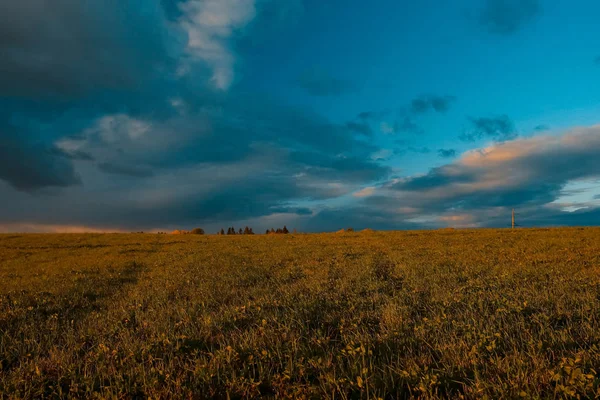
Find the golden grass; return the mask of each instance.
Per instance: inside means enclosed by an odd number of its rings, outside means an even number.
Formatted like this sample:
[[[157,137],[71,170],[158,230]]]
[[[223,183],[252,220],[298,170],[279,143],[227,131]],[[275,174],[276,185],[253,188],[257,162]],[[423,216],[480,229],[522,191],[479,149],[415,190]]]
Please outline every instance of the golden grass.
[[[600,228],[522,230],[470,230],[385,233],[379,232],[302,235],[213,236],[132,234],[0,235],[0,398],[94,398],[204,398],[215,397],[360,398],[453,397],[478,398],[550,398],[599,396],[600,346]]]

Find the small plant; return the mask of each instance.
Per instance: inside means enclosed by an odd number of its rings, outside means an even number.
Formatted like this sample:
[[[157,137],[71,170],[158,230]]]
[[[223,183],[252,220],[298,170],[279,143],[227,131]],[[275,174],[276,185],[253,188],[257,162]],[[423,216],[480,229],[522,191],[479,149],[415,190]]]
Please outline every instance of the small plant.
[[[205,231],[201,228],[195,228],[190,231],[190,234],[200,235],[204,235],[205,233]]]

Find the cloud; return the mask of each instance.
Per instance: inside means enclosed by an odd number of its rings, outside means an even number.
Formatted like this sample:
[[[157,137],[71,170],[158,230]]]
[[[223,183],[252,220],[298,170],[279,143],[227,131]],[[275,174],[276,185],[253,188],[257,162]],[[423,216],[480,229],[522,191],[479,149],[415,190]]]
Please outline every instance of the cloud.
[[[409,133],[412,134],[423,134],[424,132],[422,128],[409,116],[406,116],[397,121],[392,124],[384,121],[380,125],[380,129],[382,133],[387,134]]]
[[[98,168],[102,171],[109,174],[123,175],[129,177],[141,178],[145,178],[153,176],[153,173],[151,169],[136,166],[121,164],[116,164],[105,162],[98,164]]]
[[[396,134],[400,133],[423,134],[424,130],[419,125],[416,120],[421,117],[429,113],[438,113],[442,114],[447,112],[456,100],[456,96],[444,95],[422,95],[412,99],[408,105],[397,110],[369,111],[362,112],[358,114],[357,119],[370,122],[379,122],[380,131],[385,134]]]
[[[309,218],[300,219],[296,223],[300,231],[315,232],[327,231],[332,232],[344,228],[352,228],[357,231],[365,229],[390,230],[412,230],[423,229],[424,225],[417,222],[409,221],[406,216],[399,213],[391,213],[386,210],[379,209],[371,206],[367,203],[342,207],[326,207],[321,209]],[[373,197],[367,197],[359,200],[365,202]]]
[[[375,191],[375,187],[366,187],[354,193],[353,192],[353,196],[359,198],[368,197],[372,195]]]
[[[211,82],[217,89],[228,89],[233,81],[234,75],[235,56],[228,45],[228,41],[236,32],[244,27],[254,18],[256,11],[254,0],[190,0],[179,5],[182,14],[179,20],[182,27],[188,35],[187,49],[190,54],[206,63],[212,70]]]
[[[11,96],[46,96],[56,95],[66,97],[106,89],[134,88],[160,73],[164,74],[181,51],[181,47],[170,37],[180,35],[178,30],[170,28],[158,0],[117,2],[56,0],[51,3],[40,0],[23,2],[1,2],[0,7],[0,52],[3,60],[0,66],[0,94]]]
[[[506,210],[515,206],[533,222],[541,224],[545,217],[548,224],[558,220],[567,221],[568,215],[553,203],[561,197],[567,184],[587,179],[597,179],[600,175],[600,165],[597,161],[597,153],[600,149],[600,126],[577,129],[561,136],[541,136],[525,139],[517,139],[497,144],[485,149],[465,153],[454,162],[433,169],[424,175],[392,180],[377,189],[378,195],[368,198],[369,205],[392,212],[399,207],[418,209],[421,216],[439,217],[444,215],[469,214],[474,216],[480,226],[505,226]],[[595,207],[590,204],[589,209]]]
[[[470,118],[469,120],[472,126],[471,130],[461,135],[460,139],[464,141],[474,141],[482,139],[492,139],[498,142],[515,139],[517,136],[517,132],[513,122],[506,114],[494,117],[490,117]]]
[[[541,12],[541,8],[539,0],[487,0],[479,15],[479,23],[491,33],[502,35],[510,35],[515,33],[526,24],[534,20]]]
[[[71,160],[72,156],[52,146],[47,146],[41,143],[29,143],[8,137],[0,137],[0,178],[10,183],[15,189],[23,191],[33,191],[45,187],[64,187],[81,184],[81,180],[73,167]]]
[[[439,149],[438,152],[438,156],[442,158],[452,158],[456,157],[457,153],[455,149]]]
[[[286,100],[244,91],[233,84],[236,78],[238,39],[250,30],[268,28],[252,25],[257,12],[278,8],[277,2],[231,1],[202,0],[168,1],[157,0],[121,2],[58,0],[50,6],[40,0],[33,0],[26,5],[4,3],[0,5],[0,52],[4,57],[0,69],[0,195],[3,200],[0,216],[2,225],[28,223],[40,227],[118,227],[127,230],[145,230],[173,226],[199,225],[281,216],[308,217],[313,211],[304,205],[352,194],[372,181],[386,179],[391,170],[370,157],[381,149],[370,139],[370,124],[360,119],[343,124],[334,123],[314,111],[286,104]],[[334,78],[324,90],[333,93],[350,88]],[[258,17],[261,23],[273,19]]]
[[[63,157],[65,163],[72,168],[76,161],[77,171],[85,185],[65,187],[61,194],[40,200],[16,193],[0,185],[0,194],[8,204],[0,213],[0,221],[17,223],[27,220],[40,224],[66,226],[116,226],[128,230],[144,230],[174,226],[207,225],[266,217],[274,214],[305,217],[310,210],[298,204],[307,201],[322,201],[350,194],[372,181],[385,179],[391,170],[370,158],[379,148],[364,140],[357,140],[347,126],[332,123],[318,114],[288,106],[282,102],[255,95],[236,94],[216,108],[208,108],[158,119],[117,114],[99,117],[91,125],[80,132],[59,138],[54,142],[55,154],[87,154],[95,163]],[[45,180],[42,184],[60,184]],[[66,180],[63,185],[77,182]]]
[[[305,71],[298,77],[297,81],[298,85],[310,94],[314,96],[338,96],[356,91],[356,87],[352,82],[337,78],[332,76],[328,73],[318,69],[314,68]]]
[[[542,124],[534,127],[534,131],[539,132],[547,131],[551,128],[549,126]]]
[[[422,114],[432,111],[440,113],[444,113],[450,109],[452,103],[457,99],[453,96],[442,96],[431,95],[427,96],[423,96],[416,98],[411,101],[410,109],[412,113],[417,115]]]

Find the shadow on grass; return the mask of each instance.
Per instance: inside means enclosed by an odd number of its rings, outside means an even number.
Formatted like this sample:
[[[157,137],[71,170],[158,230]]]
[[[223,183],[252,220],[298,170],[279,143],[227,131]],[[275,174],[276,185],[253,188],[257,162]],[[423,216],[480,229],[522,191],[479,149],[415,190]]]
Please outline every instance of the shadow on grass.
[[[58,293],[42,292],[32,293],[25,291],[14,292],[0,296],[0,373],[5,373],[19,366],[22,356],[19,351],[10,350],[19,342],[29,336],[33,339],[35,331],[46,327],[47,332],[54,332],[60,340],[60,334],[79,325],[91,312],[98,312],[107,308],[109,300],[128,287],[137,283],[140,275],[146,269],[143,264],[136,262],[130,262],[123,269],[107,272],[97,271],[71,272],[76,275],[74,279],[74,287],[64,293]],[[48,351],[47,347],[41,351]]]

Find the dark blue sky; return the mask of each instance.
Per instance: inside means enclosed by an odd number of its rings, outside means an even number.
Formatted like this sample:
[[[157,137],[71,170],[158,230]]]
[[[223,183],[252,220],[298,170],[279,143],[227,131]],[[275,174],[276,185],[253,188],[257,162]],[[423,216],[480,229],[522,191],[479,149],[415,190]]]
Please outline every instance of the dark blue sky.
[[[255,230],[285,225],[307,231],[336,230],[343,227],[393,229],[477,226],[508,226],[513,206],[523,226],[600,225],[600,23],[600,4],[594,1],[524,0],[434,0],[414,1],[270,0],[26,0],[0,4],[0,231],[163,230],[201,226],[212,232],[223,226],[253,225]]]

